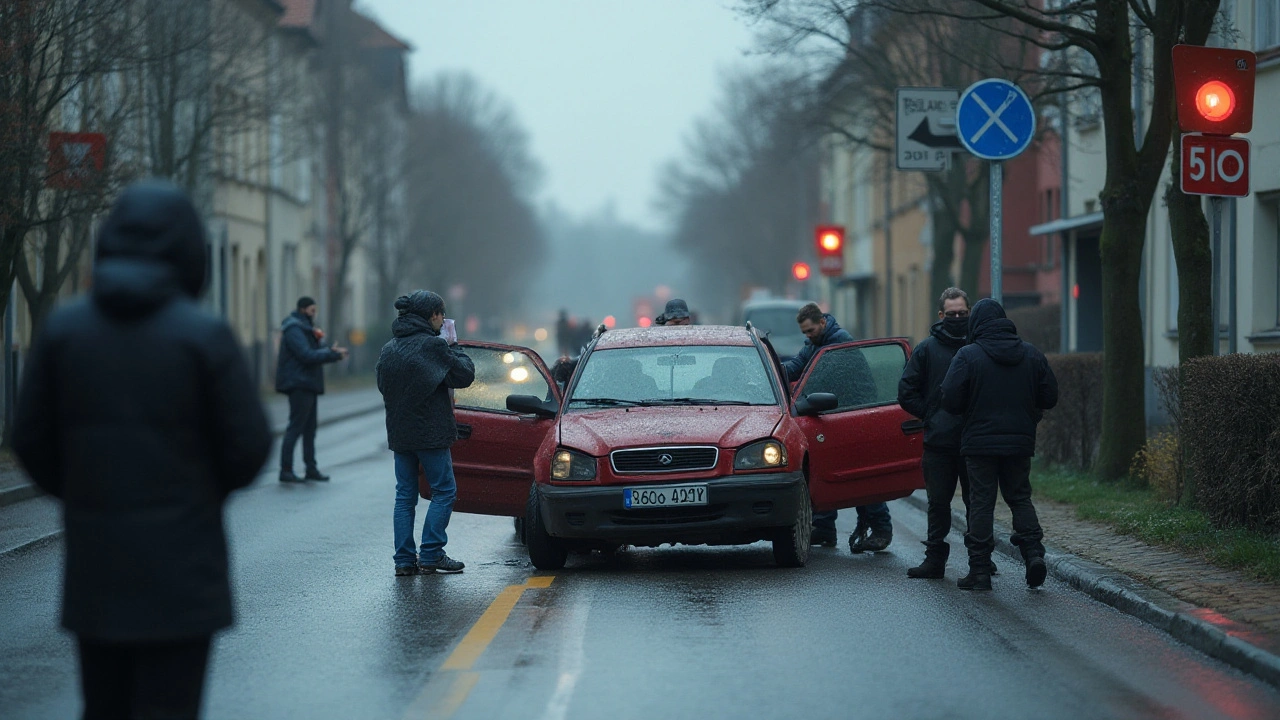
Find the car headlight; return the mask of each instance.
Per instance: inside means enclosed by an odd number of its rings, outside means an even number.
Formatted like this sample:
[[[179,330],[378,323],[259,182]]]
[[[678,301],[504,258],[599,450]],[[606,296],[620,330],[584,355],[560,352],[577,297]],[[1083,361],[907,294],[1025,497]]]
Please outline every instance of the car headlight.
[[[583,454],[563,448],[558,448],[553,455],[551,466],[551,476],[553,480],[572,481],[588,481],[596,478],[596,459]]]
[[[738,450],[735,456],[734,470],[752,470],[785,466],[787,462],[786,450],[779,441],[771,439],[754,443]]]

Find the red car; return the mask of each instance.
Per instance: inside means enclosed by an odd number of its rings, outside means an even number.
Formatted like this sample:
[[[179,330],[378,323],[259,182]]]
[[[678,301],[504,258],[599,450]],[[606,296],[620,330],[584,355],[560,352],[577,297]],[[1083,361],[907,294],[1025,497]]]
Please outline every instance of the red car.
[[[528,348],[475,342],[460,343],[476,365],[475,383],[454,395],[460,438],[452,450],[458,489],[456,511],[523,518],[523,535],[533,565],[542,570],[563,568],[570,549],[613,550],[623,545],[772,543],[775,560],[782,566],[803,566],[809,557],[812,510],[846,508],[903,497],[922,487],[922,424],[897,405],[897,384],[911,348],[904,339],[878,339],[822,347],[794,387],[790,387],[769,342],[748,326],[675,326],[605,332],[586,349],[566,387],[557,387],[540,357]]]

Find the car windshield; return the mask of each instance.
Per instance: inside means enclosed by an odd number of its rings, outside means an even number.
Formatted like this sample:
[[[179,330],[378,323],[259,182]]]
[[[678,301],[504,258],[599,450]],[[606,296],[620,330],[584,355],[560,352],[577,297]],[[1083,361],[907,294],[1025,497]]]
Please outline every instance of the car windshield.
[[[805,337],[799,329],[796,317],[799,308],[780,308],[756,308],[747,310],[745,320],[751,322],[753,327],[768,335],[770,342],[779,356],[788,357],[796,355],[804,344]]]
[[[600,350],[590,353],[569,401],[570,407],[577,408],[648,405],[737,404],[752,405],[773,405],[779,403],[757,348],[738,346],[665,346]]]

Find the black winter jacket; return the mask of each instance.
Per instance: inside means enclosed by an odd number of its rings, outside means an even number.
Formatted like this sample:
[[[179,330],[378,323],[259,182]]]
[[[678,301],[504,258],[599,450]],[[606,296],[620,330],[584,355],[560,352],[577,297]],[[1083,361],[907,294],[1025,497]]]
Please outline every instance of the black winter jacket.
[[[898,402],[902,408],[925,422],[924,446],[934,451],[955,454],[960,453],[962,418],[943,409],[941,386],[954,356],[965,343],[965,337],[955,337],[947,333],[943,322],[939,321],[932,326],[930,335],[916,346],[904,370],[898,386]]]
[[[222,506],[231,491],[249,484],[264,464],[272,442],[267,421],[239,345],[226,323],[201,309],[195,301],[204,284],[205,248],[201,221],[182,191],[166,183],[149,182],[131,186],[117,201],[100,232],[91,295],[50,314],[31,350],[17,403],[13,445],[20,460],[37,485],[63,502],[66,551],[62,622],[66,628],[86,638],[110,642],[151,642],[197,638],[233,623]]]
[[[378,387],[384,398],[389,449],[398,452],[448,448],[457,440],[457,430],[449,388],[467,388],[474,380],[474,364],[462,351],[452,347],[431,327],[428,319],[437,307],[443,310],[443,302],[434,292],[419,291],[397,299],[396,306],[401,313],[392,324],[393,338],[382,349],[375,369]]]
[[[815,344],[812,340],[806,339],[804,344],[796,356],[781,363],[790,382],[795,382],[802,376],[807,365],[822,347],[832,344],[851,342],[855,339],[836,322],[835,318],[829,314],[823,314],[826,321],[826,328],[819,342]]]
[[[298,389],[318,394],[324,394],[324,382],[323,365],[341,360],[342,356],[336,351],[322,345],[314,330],[312,319],[306,314],[295,310],[282,322],[280,347],[276,375],[276,392],[287,393]]]
[[[960,454],[967,456],[1034,456],[1036,427],[1044,412],[1057,404],[1058,392],[1056,379],[1044,355],[1032,345],[1021,340],[1013,323],[1005,317],[1004,309],[995,300],[983,299],[974,306],[970,314],[969,337],[971,342],[956,353],[941,387],[943,409],[964,417]]]

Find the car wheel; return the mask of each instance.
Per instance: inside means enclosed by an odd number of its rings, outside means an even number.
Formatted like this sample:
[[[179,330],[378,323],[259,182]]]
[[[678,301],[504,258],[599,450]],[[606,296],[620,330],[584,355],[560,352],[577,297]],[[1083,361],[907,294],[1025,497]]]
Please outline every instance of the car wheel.
[[[532,563],[538,570],[558,570],[563,568],[566,562],[568,553],[565,544],[547,533],[541,517],[536,484],[531,489],[526,508],[524,527],[525,543]]]
[[[805,483],[794,525],[775,529],[772,544],[775,560],[778,565],[784,567],[802,567],[806,564],[810,551],[810,541],[812,529],[812,508],[807,486]]]

